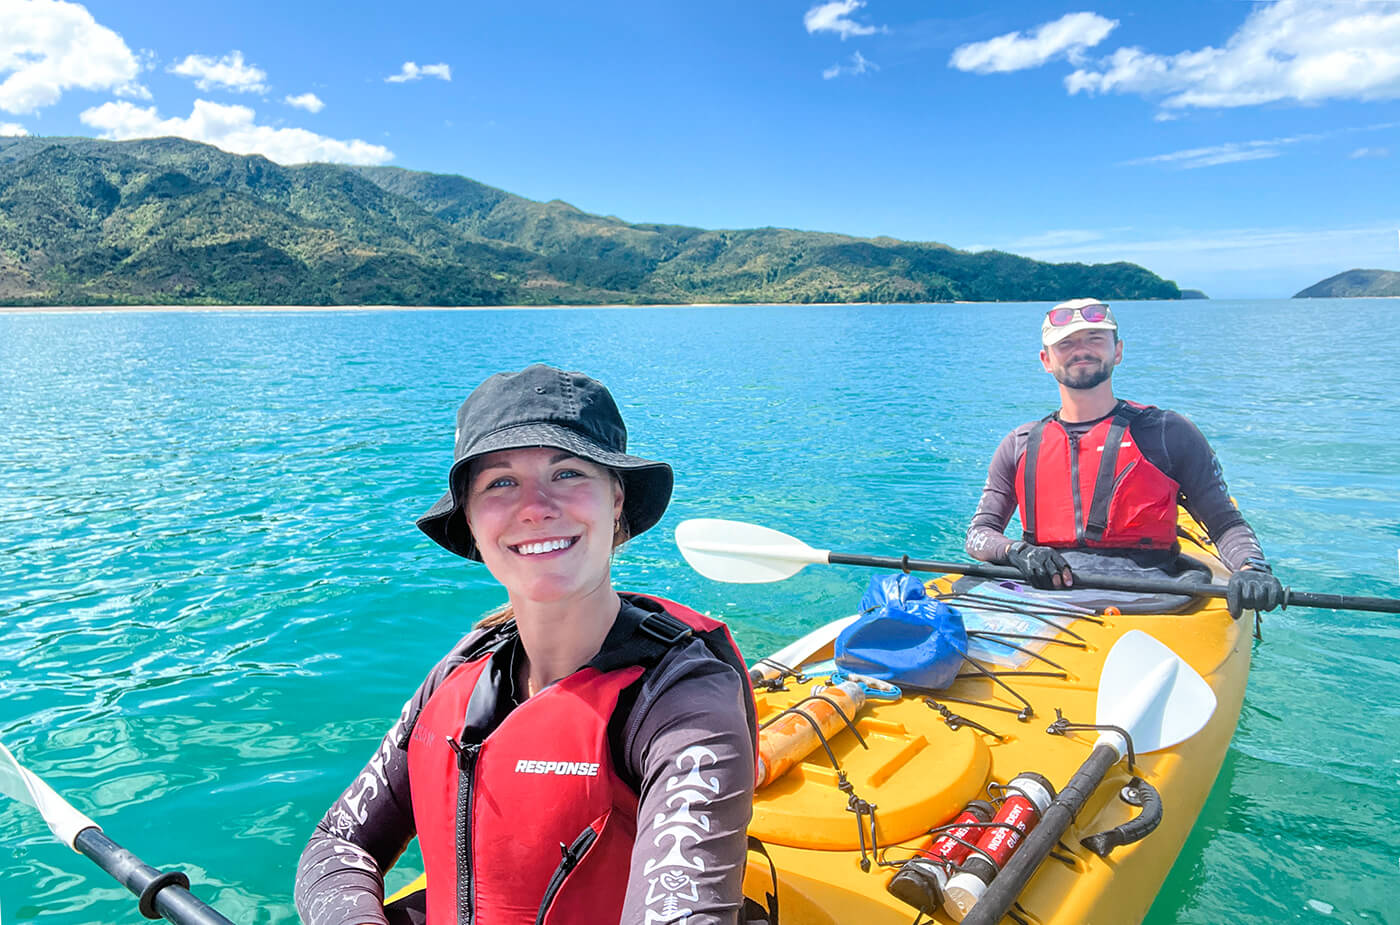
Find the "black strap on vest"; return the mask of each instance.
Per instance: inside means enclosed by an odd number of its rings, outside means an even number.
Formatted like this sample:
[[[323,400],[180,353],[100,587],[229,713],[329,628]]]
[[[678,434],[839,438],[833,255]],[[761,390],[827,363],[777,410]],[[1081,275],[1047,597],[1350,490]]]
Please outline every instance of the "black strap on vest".
[[[1139,411],[1121,400],[1114,409],[1112,422],[1103,447],[1099,468],[1096,477],[1084,535],[1086,540],[1097,542],[1102,540],[1108,525],[1109,511],[1115,487],[1116,465],[1124,435]]]
[[[641,665],[646,673],[655,668],[672,648],[688,644],[693,638],[702,642],[711,655],[734,671],[745,692],[745,712],[750,733],[756,741],[757,723],[754,703],[742,657],[734,648],[726,631],[722,626],[712,631],[696,631],[679,619],[665,612],[662,603],[644,596],[627,594],[623,598],[631,607],[623,607],[597,656],[588,665],[600,671],[615,670],[633,665]],[[625,748],[626,723],[635,705],[645,678],[645,674],[621,692],[609,726],[609,734],[616,773],[635,790],[640,790],[640,780],[634,780],[627,770]]]
[[[458,643],[459,648],[455,649],[446,660],[444,678],[462,665],[496,653],[518,636],[514,620],[506,620],[478,634],[474,631]],[[416,705],[418,709],[402,724],[396,744],[399,749],[407,749],[421,710],[426,704],[426,699]]]
[[[747,848],[749,852],[758,852],[768,863],[772,885],[772,892],[764,894],[766,909],[758,910],[766,913],[766,918],[759,918],[749,906],[758,906],[753,900],[745,897],[744,920],[745,924],[762,922],[768,925],[779,925],[778,879],[775,866],[763,842],[755,836],[749,834]]]
[[[683,622],[660,609],[654,610],[647,609],[652,602],[639,599],[629,599],[630,607],[622,607],[598,654],[587,665],[603,673],[635,665],[651,668],[658,664],[671,648],[682,643],[694,635],[692,629]]]
[[[1039,452],[1044,428],[1055,416],[1051,414],[1040,420],[1029,433],[1026,447],[1023,486],[1023,496],[1025,503],[1022,513],[1023,519],[1023,541],[1034,545],[1036,533],[1036,476]]]

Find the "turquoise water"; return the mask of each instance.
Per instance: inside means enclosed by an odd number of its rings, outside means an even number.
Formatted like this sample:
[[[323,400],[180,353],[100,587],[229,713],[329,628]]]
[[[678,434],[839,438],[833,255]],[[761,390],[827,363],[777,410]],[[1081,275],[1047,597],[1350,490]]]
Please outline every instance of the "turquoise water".
[[[312,825],[361,765],[429,666],[501,594],[481,568],[461,564],[419,535],[411,523],[442,491],[457,402],[486,374],[540,360],[585,370],[606,382],[623,403],[635,451],[674,463],[677,495],[662,525],[627,546],[616,563],[617,584],[672,596],[727,619],[747,653],[761,653],[853,607],[870,574],[854,568],[811,568],[782,585],[736,586],[708,583],[681,564],[670,534],[683,517],[720,516],[759,522],[840,551],[956,557],[992,450],[1006,429],[1053,408],[1056,392],[1035,357],[1041,305],[333,312],[167,312],[0,314],[0,530],[6,538],[0,590],[0,741],[148,863],[187,869],[203,896],[236,922],[295,922],[289,898],[296,861]],[[1117,392],[1186,412],[1215,443],[1230,483],[1284,581],[1301,590],[1396,596],[1400,517],[1399,301],[1120,303],[1126,346]],[[1148,922],[1400,921],[1400,617],[1294,609],[1268,616],[1237,734],[1215,789]],[[0,806],[0,921],[83,925],[142,921],[128,895],[87,861],[56,845],[35,813],[5,801]]]

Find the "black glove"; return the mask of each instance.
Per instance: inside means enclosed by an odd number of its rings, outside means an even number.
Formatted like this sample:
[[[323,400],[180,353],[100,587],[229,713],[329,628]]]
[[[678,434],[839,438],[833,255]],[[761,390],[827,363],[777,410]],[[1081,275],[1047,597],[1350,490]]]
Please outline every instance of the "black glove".
[[[1249,565],[1232,574],[1228,582],[1226,599],[1229,612],[1233,618],[1238,619],[1244,610],[1253,610],[1257,612],[1265,612],[1276,608],[1283,600],[1284,588],[1263,562],[1258,566]]]
[[[1072,586],[1072,572],[1068,563],[1058,550],[1051,547],[1035,545],[1019,541],[1012,544],[1007,553],[1007,558],[1036,589],[1052,589]]]

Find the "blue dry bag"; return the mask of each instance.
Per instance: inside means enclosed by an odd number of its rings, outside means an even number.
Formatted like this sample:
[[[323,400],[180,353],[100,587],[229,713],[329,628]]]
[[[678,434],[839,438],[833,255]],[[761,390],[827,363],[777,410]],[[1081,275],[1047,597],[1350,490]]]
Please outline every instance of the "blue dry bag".
[[[934,690],[944,689],[955,679],[967,650],[967,639],[961,615],[958,610],[928,597],[923,583],[906,573],[874,577],[861,600],[861,616],[840,633],[835,644],[835,663],[846,672],[892,682],[902,686]]]

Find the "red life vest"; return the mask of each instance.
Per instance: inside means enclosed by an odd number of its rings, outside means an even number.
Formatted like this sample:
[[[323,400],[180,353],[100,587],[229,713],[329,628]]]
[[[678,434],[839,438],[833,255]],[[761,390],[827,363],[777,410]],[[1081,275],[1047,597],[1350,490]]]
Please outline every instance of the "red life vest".
[[[1129,424],[1146,406],[1120,401],[1113,413],[1075,440],[1052,415],[1038,422],[1029,434],[1025,451],[1018,461],[1015,484],[1025,542],[1061,548],[1078,547],[1125,549],[1169,549],[1175,547],[1179,484],[1146,459],[1132,437]]]
[[[508,650],[502,651],[515,634],[511,623],[487,640],[488,651],[470,655],[433,693],[414,722],[408,747],[411,799],[426,871],[427,925],[532,925],[591,925],[620,919],[636,827],[637,791],[618,774],[608,727],[621,695],[673,646],[695,636],[746,678],[742,658],[723,624],[664,599],[627,595],[637,606],[664,608],[637,623],[623,646],[607,646],[594,661],[511,709]],[[754,729],[752,697],[749,728]]]

